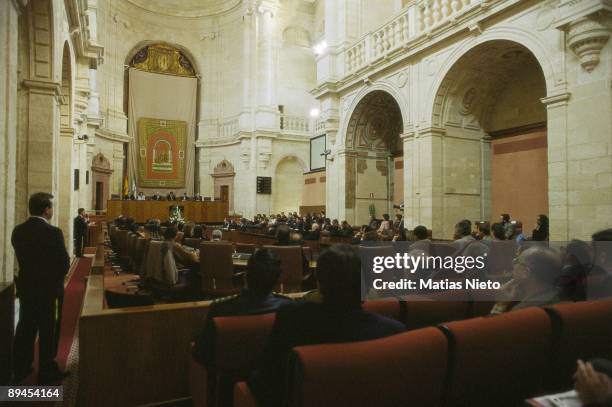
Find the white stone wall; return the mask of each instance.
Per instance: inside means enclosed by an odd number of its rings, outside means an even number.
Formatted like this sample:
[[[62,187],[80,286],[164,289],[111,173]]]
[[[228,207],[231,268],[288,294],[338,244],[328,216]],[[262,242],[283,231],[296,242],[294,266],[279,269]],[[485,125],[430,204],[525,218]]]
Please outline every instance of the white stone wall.
[[[549,211],[552,239],[588,238],[595,230],[610,226],[612,203],[611,172],[612,102],[610,80],[612,74],[610,42],[600,40],[610,34],[610,13],[598,14],[584,4],[563,2],[557,6],[546,3],[522,3],[517,7],[509,7],[516,2],[491,1],[489,6],[475,11],[481,22],[476,24],[475,19],[454,17],[454,24],[419,19],[419,9],[409,7],[401,12],[405,20],[391,19],[407,24],[405,34],[398,33],[394,24],[380,35],[392,35],[378,44],[376,36],[354,41],[351,33],[339,26],[325,32],[330,45],[327,54],[317,57],[317,96],[320,102],[332,150],[327,173],[327,203],[329,215],[340,219],[353,216],[345,207],[344,199],[329,192],[345,190],[345,150],[346,126],[357,103],[371,90],[386,90],[398,101],[404,118],[404,195],[407,225],[424,224],[432,228],[436,237],[449,238],[455,222],[463,218],[476,219],[490,216],[490,191],[489,146],[484,133],[511,125],[520,127],[522,121],[539,121],[543,114],[541,106],[533,103],[535,88],[529,85],[534,76],[512,86],[512,77],[495,79],[502,85],[510,84],[494,100],[501,111],[493,112],[489,127],[483,132],[479,123],[464,122],[459,128],[447,125],[443,108],[454,97],[452,83],[449,94],[441,99],[438,95],[451,68],[472,49],[486,51],[486,46],[494,41],[507,40],[519,44],[533,54],[542,72],[546,89],[543,100],[548,128]],[[588,37],[588,28],[593,29],[590,47],[600,46],[597,63],[571,39],[581,34]],[[326,2],[326,16],[333,16],[333,21],[343,21],[352,15],[339,0]],[[385,52],[386,41],[413,44],[390,50],[385,58],[376,58],[378,52]],[[365,52],[353,58],[346,50],[355,50],[355,44],[363,44],[356,52]],[[428,35],[426,44],[419,40],[424,24]],[[482,81],[487,78],[487,61],[482,61]]]

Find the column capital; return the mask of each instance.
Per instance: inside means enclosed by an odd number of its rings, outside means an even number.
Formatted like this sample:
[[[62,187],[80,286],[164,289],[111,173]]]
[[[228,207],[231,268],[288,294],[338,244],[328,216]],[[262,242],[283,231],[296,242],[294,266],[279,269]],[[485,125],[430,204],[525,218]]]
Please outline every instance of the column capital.
[[[445,135],[446,135],[446,129],[438,127],[432,127],[427,127],[420,129],[415,129],[416,135],[420,137],[432,136],[441,137]]]

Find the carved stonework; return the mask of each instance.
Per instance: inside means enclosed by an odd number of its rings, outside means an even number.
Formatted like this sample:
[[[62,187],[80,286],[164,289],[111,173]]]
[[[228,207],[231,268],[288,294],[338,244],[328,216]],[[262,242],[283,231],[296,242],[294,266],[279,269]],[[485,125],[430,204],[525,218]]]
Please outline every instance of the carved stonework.
[[[356,177],[355,158],[353,155],[347,154],[346,157],[345,181],[346,185],[345,190],[345,209],[351,209],[355,207],[356,187]]]
[[[367,169],[367,160],[363,159],[358,159],[356,169],[358,174],[364,174]]]
[[[597,16],[589,16],[574,21],[569,24],[567,39],[567,45],[576,55],[579,59],[582,66],[586,71],[591,72],[599,63],[599,56],[602,49],[606,44],[610,36],[610,28],[606,26],[602,18]]]
[[[377,170],[381,175],[386,177],[388,174],[388,165],[387,161],[376,160],[376,168]]]
[[[224,159],[220,163],[215,166],[212,176],[215,177],[234,176],[235,174],[234,168],[232,164],[228,161]]]
[[[195,70],[190,60],[183,52],[176,48],[165,44],[154,44],[143,47],[133,57],[130,65],[136,68],[151,72],[170,74],[180,76],[195,76]]]
[[[105,173],[109,174],[113,172],[111,165],[109,161],[102,153],[98,153],[94,158],[92,161],[92,163],[91,167],[92,171]]]

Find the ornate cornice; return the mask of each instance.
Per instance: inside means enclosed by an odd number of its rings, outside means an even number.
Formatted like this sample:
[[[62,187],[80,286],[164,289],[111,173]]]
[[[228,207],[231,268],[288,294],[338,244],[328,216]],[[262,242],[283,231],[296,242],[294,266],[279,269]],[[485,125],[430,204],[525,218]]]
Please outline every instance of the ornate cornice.
[[[96,130],[95,134],[97,138],[98,137],[112,141],[127,142],[131,141],[131,137],[124,133],[120,133],[109,129],[102,128],[97,130]]]
[[[611,33],[610,27],[606,25],[606,18],[598,15],[592,15],[587,17],[583,17],[569,23],[567,33],[567,45],[576,55],[579,59],[581,65],[586,71],[591,72],[599,63],[599,56],[601,51],[608,41]]]

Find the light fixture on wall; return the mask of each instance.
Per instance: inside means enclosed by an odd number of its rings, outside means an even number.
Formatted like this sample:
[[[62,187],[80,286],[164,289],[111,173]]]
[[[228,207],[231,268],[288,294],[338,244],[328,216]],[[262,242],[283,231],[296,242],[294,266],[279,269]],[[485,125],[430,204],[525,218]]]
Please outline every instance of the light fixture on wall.
[[[77,139],[81,141],[87,141],[89,137],[87,136],[89,135],[85,134],[81,136],[77,136]]]
[[[333,157],[329,158],[327,157],[332,154],[330,149],[326,149],[319,155],[324,157],[326,161],[333,161],[334,159]]]
[[[320,114],[320,110],[319,109],[315,107],[310,110],[310,117],[313,118],[318,118]]]
[[[313,50],[316,56],[317,55],[322,55],[325,51],[327,48],[327,42],[324,40],[323,40],[317,44],[314,47],[313,45]]]

